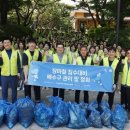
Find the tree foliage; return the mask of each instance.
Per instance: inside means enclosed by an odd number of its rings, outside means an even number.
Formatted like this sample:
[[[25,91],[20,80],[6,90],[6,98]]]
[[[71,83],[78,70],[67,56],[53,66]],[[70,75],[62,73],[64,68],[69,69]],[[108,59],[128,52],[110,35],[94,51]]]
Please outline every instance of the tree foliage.
[[[8,9],[7,7],[6,10],[7,10],[6,12],[8,15],[6,17],[8,16],[8,22],[12,24],[16,24],[25,26],[30,26],[42,28],[42,27],[47,28],[45,27],[53,28],[55,27],[59,29],[61,25],[61,27],[70,24],[69,19],[70,12],[72,9],[72,7],[67,5],[62,4],[61,5],[60,0],[7,0]],[[0,0],[1,8],[3,3],[3,1],[4,0]],[[6,22],[5,22],[6,25],[8,23]],[[7,21],[7,19],[5,20]]]

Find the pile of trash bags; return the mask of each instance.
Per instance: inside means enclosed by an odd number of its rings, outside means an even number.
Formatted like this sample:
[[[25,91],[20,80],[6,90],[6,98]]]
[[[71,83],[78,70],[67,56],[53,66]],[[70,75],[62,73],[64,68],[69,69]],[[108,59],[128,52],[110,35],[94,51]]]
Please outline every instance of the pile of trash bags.
[[[57,127],[66,126],[64,125],[68,124],[69,118],[69,112],[68,107],[66,102],[62,101],[62,99],[57,97],[49,97],[49,100],[51,108],[53,111],[53,119],[51,123],[51,127]]]
[[[118,104],[117,104],[113,110],[110,110],[109,105],[106,101],[102,101],[99,105],[96,100],[88,104],[83,102],[79,104],[70,102],[64,102],[61,98],[52,96],[48,98],[49,102],[49,105],[47,105],[43,102],[36,104],[28,97],[19,99],[14,103],[13,104],[5,101],[4,100],[0,100],[0,125],[1,127],[4,122],[6,124],[9,129],[13,128],[18,122],[25,128],[27,128],[35,121],[36,124],[43,128],[47,129],[50,127],[54,128],[57,127],[67,127],[73,129],[79,129],[91,127],[98,128],[102,128],[103,126],[112,129],[110,128],[114,127],[118,130],[124,130],[125,128],[126,123],[128,123],[128,118],[127,113],[123,106]]]
[[[32,100],[31,101],[29,97],[26,98],[18,99],[16,103],[16,104],[18,111],[18,116],[19,122],[23,127],[27,128],[32,124],[34,117],[34,104]]]

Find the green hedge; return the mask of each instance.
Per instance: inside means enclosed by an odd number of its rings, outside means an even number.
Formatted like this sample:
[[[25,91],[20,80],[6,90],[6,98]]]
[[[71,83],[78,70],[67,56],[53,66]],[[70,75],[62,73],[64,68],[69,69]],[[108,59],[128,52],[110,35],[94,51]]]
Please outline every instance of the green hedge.
[[[115,43],[116,41],[116,32],[114,28],[102,27],[100,28],[98,28],[94,29],[94,28],[89,30],[88,32],[88,36],[93,39],[98,40],[103,39],[101,40],[105,40],[107,39],[109,44],[111,44],[111,45]],[[128,28],[126,29],[120,30],[119,39],[119,45],[120,45],[125,48],[130,48],[130,29]]]
[[[30,27],[26,27],[19,25],[6,25],[4,26],[0,26],[0,37],[8,36],[12,36],[19,37],[19,38],[23,36],[32,35],[33,32],[32,29],[28,28]]]

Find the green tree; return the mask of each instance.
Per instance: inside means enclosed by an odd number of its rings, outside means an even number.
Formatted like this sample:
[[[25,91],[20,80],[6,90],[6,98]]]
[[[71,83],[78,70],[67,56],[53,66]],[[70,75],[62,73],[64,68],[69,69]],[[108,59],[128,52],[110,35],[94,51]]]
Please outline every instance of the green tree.
[[[129,11],[130,13],[130,1],[128,0],[119,0],[121,1],[120,6],[121,4],[120,9],[120,29],[123,29],[125,27],[124,20],[125,17],[129,17],[130,16]],[[112,0],[108,3],[107,10],[109,10],[109,17],[111,17],[115,19],[116,22],[117,16],[117,10],[118,0]]]
[[[25,26],[27,26],[31,23],[32,19],[32,17],[36,8],[38,3],[39,3],[40,0],[11,0],[9,1],[10,5],[10,15],[12,12],[12,15],[14,11],[15,13],[13,14],[16,14],[17,18],[17,23],[20,25],[21,24]]]
[[[7,20],[8,6],[8,0],[0,0],[0,25],[4,25],[7,24]]]
[[[48,28],[53,29],[55,28],[60,30],[61,29],[66,29],[70,27],[71,27],[70,14],[71,10],[75,9],[74,8],[70,6],[59,3],[59,1],[51,0],[47,0],[46,4],[44,3],[40,3],[42,4],[38,5],[39,9],[38,7],[35,13],[33,18],[35,22],[35,26],[39,28]]]

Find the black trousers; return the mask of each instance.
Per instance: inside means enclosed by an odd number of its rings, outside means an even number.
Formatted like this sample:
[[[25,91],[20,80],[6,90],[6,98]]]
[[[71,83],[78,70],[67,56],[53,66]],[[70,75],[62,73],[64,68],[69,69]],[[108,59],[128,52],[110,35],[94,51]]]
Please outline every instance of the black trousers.
[[[39,86],[33,86],[34,91],[35,98],[35,102],[40,102],[41,98],[41,91]],[[32,86],[30,85],[24,85],[25,90],[24,88],[25,96],[26,97],[27,96],[31,98],[31,88]]]
[[[108,101],[110,108],[111,110],[113,105],[115,92],[109,92],[107,93],[108,95]],[[100,104],[102,100],[102,98],[104,94],[104,92],[99,92],[97,97],[97,101],[99,105]]]
[[[126,106],[125,107],[127,110],[128,108],[127,95],[127,87],[126,87],[123,85],[121,85],[121,104]]]
[[[80,90],[76,90],[75,93],[75,102],[78,103],[79,103],[80,97]],[[89,102],[89,96],[88,91],[84,91],[84,102],[87,103]]]
[[[130,87],[126,87],[126,94],[128,107],[128,111],[130,112]]]
[[[64,93],[65,89],[53,88],[53,96],[58,96],[63,99],[61,100],[64,100]]]
[[[0,87],[1,85],[1,67],[0,69]]]

